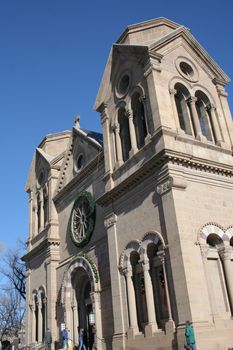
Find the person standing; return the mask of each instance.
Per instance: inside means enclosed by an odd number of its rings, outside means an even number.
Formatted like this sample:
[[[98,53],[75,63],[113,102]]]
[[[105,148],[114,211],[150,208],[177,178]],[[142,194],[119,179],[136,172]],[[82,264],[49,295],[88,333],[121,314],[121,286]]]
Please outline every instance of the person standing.
[[[78,350],[83,350],[81,349],[87,350],[85,345],[84,342],[84,330],[85,329],[81,328],[79,334],[79,346]]]
[[[185,333],[187,345],[190,350],[196,350],[196,346],[195,342],[196,344],[195,337],[193,327],[191,326],[190,321],[186,321]]]
[[[52,338],[51,332],[49,328],[47,328],[45,334],[45,350],[51,350]]]
[[[63,345],[63,349],[67,349],[68,347],[68,331],[66,327],[62,332]]]

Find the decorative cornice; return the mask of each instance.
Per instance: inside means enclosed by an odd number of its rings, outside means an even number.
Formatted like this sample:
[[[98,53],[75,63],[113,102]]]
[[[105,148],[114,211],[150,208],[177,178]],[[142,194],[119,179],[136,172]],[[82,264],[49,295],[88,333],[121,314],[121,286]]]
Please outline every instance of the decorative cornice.
[[[152,157],[146,162],[145,162],[141,168],[137,170],[112,189],[97,199],[97,203],[102,206],[109,204],[112,200],[117,198],[124,194],[129,188],[132,188],[149,176],[164,165],[169,163],[188,168],[201,171],[203,172],[215,174],[227,177],[233,177],[233,166],[225,165],[219,163],[207,160],[205,161],[202,159],[188,156],[184,154],[177,153],[171,150],[167,150],[165,149]],[[185,189],[187,185],[185,179],[173,178],[172,183],[170,181],[161,189],[162,193],[165,189],[165,188],[169,189],[169,185],[181,189]],[[113,181],[114,179],[114,173],[113,175]]]
[[[50,247],[54,246],[59,247],[60,245],[60,239],[50,239],[48,238],[44,240],[41,243],[31,250],[20,259],[23,259],[21,260],[26,262],[31,259],[37,255],[41,252],[47,252],[47,249]]]

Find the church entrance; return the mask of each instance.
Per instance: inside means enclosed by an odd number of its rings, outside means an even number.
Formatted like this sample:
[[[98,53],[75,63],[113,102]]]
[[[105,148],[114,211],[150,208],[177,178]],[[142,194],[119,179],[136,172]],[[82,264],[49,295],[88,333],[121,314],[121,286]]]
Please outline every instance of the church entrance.
[[[101,350],[103,346],[101,313],[100,302],[100,290],[97,277],[97,271],[94,264],[91,265],[89,261],[82,257],[77,257],[75,261],[70,266],[67,272],[63,287],[63,295],[64,317],[66,326],[70,332],[70,337],[76,347],[79,342],[79,335],[80,329],[84,329],[84,335],[83,340],[88,350],[91,350],[97,348]],[[93,268],[95,269],[93,273]]]
[[[91,296],[91,284],[89,279],[87,275],[81,276],[82,272],[78,269],[74,277],[75,281],[77,278],[77,283],[74,283],[74,299],[75,297],[74,303],[78,306],[75,308],[73,308],[73,312],[77,312],[77,316],[73,314],[74,320],[76,319],[79,321],[74,326],[74,331],[76,328],[76,332],[79,333],[81,328],[84,329],[84,343],[89,350],[93,349],[95,339],[94,338],[95,326],[95,322],[93,310],[93,306]]]

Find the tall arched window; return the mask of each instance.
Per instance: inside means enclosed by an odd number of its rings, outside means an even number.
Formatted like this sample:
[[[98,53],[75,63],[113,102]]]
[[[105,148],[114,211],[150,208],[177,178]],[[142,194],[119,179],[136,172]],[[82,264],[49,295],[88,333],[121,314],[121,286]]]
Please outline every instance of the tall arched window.
[[[137,144],[138,149],[142,148],[143,147],[145,143],[145,139],[147,135],[147,129],[145,117],[145,113],[144,106],[141,100],[140,95],[140,94],[136,92],[132,97],[131,104],[132,109],[133,113],[133,120],[135,129]]]
[[[38,231],[38,233],[41,227],[41,204],[40,197],[40,193],[38,193],[37,196],[37,224],[38,228],[37,226]]]
[[[147,307],[146,302],[145,285],[143,273],[142,269],[140,267],[140,257],[138,253],[134,251],[130,254],[130,261],[132,268],[132,276],[135,293],[136,302],[137,318],[139,331],[143,331],[145,326],[148,322]]]
[[[43,190],[43,204],[44,220],[44,227],[47,223],[48,219],[48,195],[47,190],[45,187]]]
[[[129,154],[131,147],[130,135],[129,130],[129,126],[128,119],[126,115],[125,110],[124,108],[120,108],[118,112],[118,122],[120,126],[120,136],[122,148],[123,160],[125,161],[129,158]]]
[[[210,117],[209,110],[207,107],[210,103],[210,102],[207,96],[201,91],[197,91],[195,95],[196,99],[197,97],[196,104],[196,108],[198,116],[202,134],[206,137],[208,141],[214,141],[213,131],[213,127],[211,123],[211,119]]]
[[[189,109],[187,104],[187,100],[190,96],[188,91],[185,86],[179,83],[178,82],[175,86],[176,93],[175,96],[175,101],[180,127],[185,133],[191,135],[193,134],[192,129],[190,117],[189,113]]]

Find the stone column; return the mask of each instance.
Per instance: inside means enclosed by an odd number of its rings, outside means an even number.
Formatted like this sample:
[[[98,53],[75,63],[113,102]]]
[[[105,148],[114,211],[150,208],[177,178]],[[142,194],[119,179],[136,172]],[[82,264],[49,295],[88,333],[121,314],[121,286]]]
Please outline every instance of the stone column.
[[[224,141],[228,146],[233,147],[233,129],[231,113],[228,103],[227,98],[228,94],[225,90],[224,85],[221,80],[219,80],[215,78],[213,82],[216,86],[216,89],[218,94],[221,107],[221,114],[224,118],[221,118],[221,125],[223,132],[224,137]]]
[[[42,304],[41,293],[38,294],[38,299],[37,303],[38,307],[38,342],[41,343],[42,341]]]
[[[29,191],[29,229],[28,246],[29,250],[31,247],[31,240],[33,236],[33,192],[31,191]]]
[[[146,97],[142,95],[139,97],[139,101],[143,104],[144,112],[145,121],[147,132],[147,134],[145,138],[145,144],[146,144],[150,141],[151,137],[151,135],[149,131],[150,130],[148,121],[149,117],[148,103],[148,99],[146,99]]]
[[[126,116],[128,117],[129,125],[130,138],[131,144],[130,156],[134,155],[138,150],[137,145],[136,135],[135,128],[133,120],[133,114],[131,109],[128,109],[126,112]]]
[[[103,133],[104,154],[105,166],[105,177],[107,181],[107,184],[109,184],[109,189],[111,189],[113,185],[111,175],[113,170],[112,159],[112,146],[110,138],[110,134],[109,117],[107,106],[106,104],[102,104],[99,109],[101,113],[101,121]]]
[[[37,201],[36,199],[36,203],[33,208],[33,213],[34,223],[33,227],[34,225],[33,232],[33,236],[36,236],[38,232],[38,223],[37,208],[38,210],[37,205]]]
[[[226,284],[228,293],[229,301],[231,308],[231,313],[233,317],[233,261],[230,260],[233,259],[233,249],[229,248],[219,249],[219,253],[223,263],[224,272],[226,280]]]
[[[124,164],[123,163],[123,157],[121,141],[120,136],[120,126],[118,122],[116,122],[114,128],[115,136],[116,152],[116,156],[118,165]]]
[[[73,316],[73,337],[74,345],[77,344],[78,344],[78,337],[79,339],[78,332],[79,323],[78,316],[78,308],[76,303],[74,302],[72,306]]]
[[[177,90],[175,89],[170,89],[169,91],[171,96],[171,100],[173,113],[175,121],[176,126],[178,133],[183,134],[185,134],[185,131],[184,130],[180,128],[180,122],[178,117],[177,110],[175,102],[175,96],[177,92]]]
[[[96,348],[102,350],[103,348],[102,329],[101,311],[100,298],[100,293],[96,291],[92,293],[90,293],[90,294],[92,301],[93,306],[93,310],[95,317],[96,334],[95,335],[95,344],[94,344]]]
[[[216,114],[216,109],[214,105],[213,104],[209,104],[207,107],[207,109],[209,112],[213,128],[213,131],[215,139],[217,145],[221,146],[222,139],[220,130]]]
[[[150,268],[148,259],[144,259],[143,263],[142,264],[144,276],[145,290],[146,296],[146,300],[148,319],[148,324],[145,328],[145,331],[146,335],[151,336],[154,332],[158,330],[158,325],[157,325],[155,309],[153,292],[153,288],[151,278],[149,272]]]
[[[162,264],[163,272],[164,276],[165,288],[167,302],[168,310],[168,315],[169,321],[173,321],[172,316],[171,307],[169,291],[168,287],[167,276],[165,264],[165,257],[166,255],[164,250],[157,252],[157,255],[159,258]]]
[[[199,117],[197,112],[196,109],[195,102],[198,100],[194,97],[192,97],[187,101],[190,106],[192,117],[194,129],[195,135],[197,139],[202,141],[206,139],[205,138],[202,133],[200,125]]]
[[[35,343],[36,339],[36,317],[35,312],[36,308],[35,303],[35,297],[34,295],[32,300],[31,307],[31,315],[32,313],[31,322],[31,343]]]
[[[133,283],[132,278],[133,274],[132,272],[132,268],[129,264],[127,268],[124,272],[126,278],[127,290],[128,296],[129,316],[129,326],[130,330],[127,332],[129,333],[133,336],[139,332],[138,327],[137,316],[136,307],[136,303],[135,292]]]
[[[119,259],[118,236],[116,224],[117,222],[117,218],[116,214],[112,212],[105,216],[104,224],[107,230],[108,246],[108,250],[111,251],[110,268],[110,272],[112,295],[112,302],[114,327],[113,344],[113,348],[125,348],[125,336],[126,330],[125,317],[127,310],[124,300],[122,281],[123,278],[120,274],[118,269]]]

